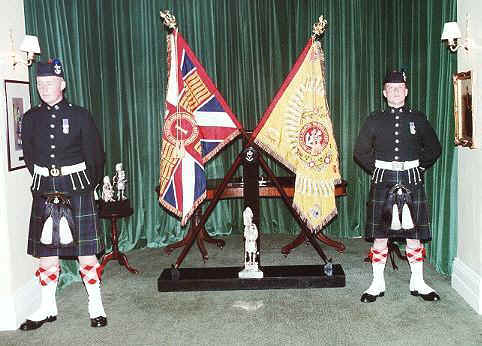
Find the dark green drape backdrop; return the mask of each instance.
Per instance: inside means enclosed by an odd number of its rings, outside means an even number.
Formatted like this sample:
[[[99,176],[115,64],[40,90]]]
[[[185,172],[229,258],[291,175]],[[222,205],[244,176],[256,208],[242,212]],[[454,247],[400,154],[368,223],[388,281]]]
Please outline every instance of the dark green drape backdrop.
[[[326,231],[334,239],[362,236],[366,197],[369,185],[368,176],[352,161],[353,145],[364,117],[374,110],[385,106],[381,91],[383,75],[390,69],[405,68],[408,73],[410,93],[408,103],[426,113],[444,147],[442,157],[428,174],[427,190],[432,206],[433,241],[429,248],[429,259],[441,273],[449,273],[456,248],[456,157],[452,142],[453,132],[451,75],[456,69],[456,59],[439,40],[443,23],[456,19],[456,2],[451,0],[392,0],[314,0],[310,1],[256,0],[235,1],[221,0],[25,0],[26,33],[38,35],[42,51],[42,58],[59,57],[65,65],[67,85],[66,98],[90,109],[102,134],[106,153],[106,174],[112,175],[114,164],[122,161],[128,173],[128,194],[135,209],[134,215],[121,223],[120,248],[125,251],[138,247],[160,247],[179,239],[185,234],[178,221],[159,207],[154,189],[158,183],[160,142],[166,78],[166,55],[165,32],[159,18],[160,9],[169,9],[175,14],[180,30],[245,128],[254,128],[310,36],[312,25],[322,13],[328,21],[328,29],[323,40],[326,58],[328,98],[340,153],[342,176],[349,182],[348,196],[338,199],[339,215]],[[211,234],[227,234],[241,230],[241,201],[222,201],[206,224]],[[280,200],[262,201],[261,231],[297,233],[298,228]],[[239,139],[207,165],[208,178],[222,177],[241,148]],[[64,264],[63,281],[77,280],[74,263]],[[278,175],[290,174],[270,160]]]

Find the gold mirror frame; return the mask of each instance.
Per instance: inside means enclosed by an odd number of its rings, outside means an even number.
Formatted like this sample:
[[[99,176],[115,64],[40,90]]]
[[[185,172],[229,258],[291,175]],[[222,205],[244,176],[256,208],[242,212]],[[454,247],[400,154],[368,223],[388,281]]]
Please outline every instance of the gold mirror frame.
[[[455,129],[455,137],[454,141],[456,146],[460,146],[472,148],[474,144],[473,137],[473,133],[474,127],[472,109],[472,86],[471,71],[466,72],[461,72],[453,75],[454,95],[454,107]]]

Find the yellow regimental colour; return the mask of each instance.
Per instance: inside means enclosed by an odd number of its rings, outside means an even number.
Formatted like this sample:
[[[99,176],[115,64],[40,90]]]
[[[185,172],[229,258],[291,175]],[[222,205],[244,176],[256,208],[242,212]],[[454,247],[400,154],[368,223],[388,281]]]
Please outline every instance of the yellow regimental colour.
[[[337,147],[333,132],[329,109],[326,97],[325,82],[324,55],[319,41],[310,40],[260,123],[261,128],[255,137],[255,142],[296,174],[296,179],[293,206],[308,226],[314,232],[320,230],[337,214],[334,186],[341,181]]]

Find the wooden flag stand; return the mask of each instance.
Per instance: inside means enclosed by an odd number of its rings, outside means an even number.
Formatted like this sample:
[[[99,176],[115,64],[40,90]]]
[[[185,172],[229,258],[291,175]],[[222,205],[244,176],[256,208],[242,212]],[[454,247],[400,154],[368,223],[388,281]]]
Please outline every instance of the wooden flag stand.
[[[253,143],[254,139],[249,137],[245,131],[241,129],[242,134],[247,143],[244,149],[237,157],[222,181],[217,188],[212,199],[198,222],[191,226],[190,235],[183,240],[184,247],[175,264],[170,268],[163,270],[158,280],[158,291],[231,290],[254,289],[295,288],[345,287],[345,275],[341,265],[331,263],[317,242],[317,238],[341,252],[346,248],[342,243],[331,240],[320,232],[315,236],[293,208],[286,191],[260,154],[260,149]],[[263,266],[259,257],[258,262],[264,274],[263,279],[238,279],[238,273],[243,267],[179,268],[196,239],[199,245],[200,236],[206,222],[238,168],[243,163],[244,175],[243,184],[245,207],[249,206],[253,211],[253,222],[259,227],[259,164],[273,183],[288,209],[301,227],[301,233],[294,241],[283,248],[282,253],[286,255],[295,247],[308,240],[325,264],[319,265],[271,266]],[[346,183],[338,188],[344,190]],[[260,242],[258,237],[258,249],[260,249]]]

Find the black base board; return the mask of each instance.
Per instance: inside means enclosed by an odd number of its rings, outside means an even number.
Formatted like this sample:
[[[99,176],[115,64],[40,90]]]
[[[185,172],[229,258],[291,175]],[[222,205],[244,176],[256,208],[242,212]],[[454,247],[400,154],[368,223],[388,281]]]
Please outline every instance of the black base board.
[[[345,275],[342,267],[338,264],[333,264],[332,275],[328,277],[324,272],[324,265],[302,265],[280,266],[265,266],[261,268],[264,274],[263,279],[239,279],[238,274],[242,269],[242,267],[225,267],[164,269],[158,279],[158,291],[162,292],[179,291],[204,291],[227,290],[250,290],[273,289],[302,288],[345,287]]]

